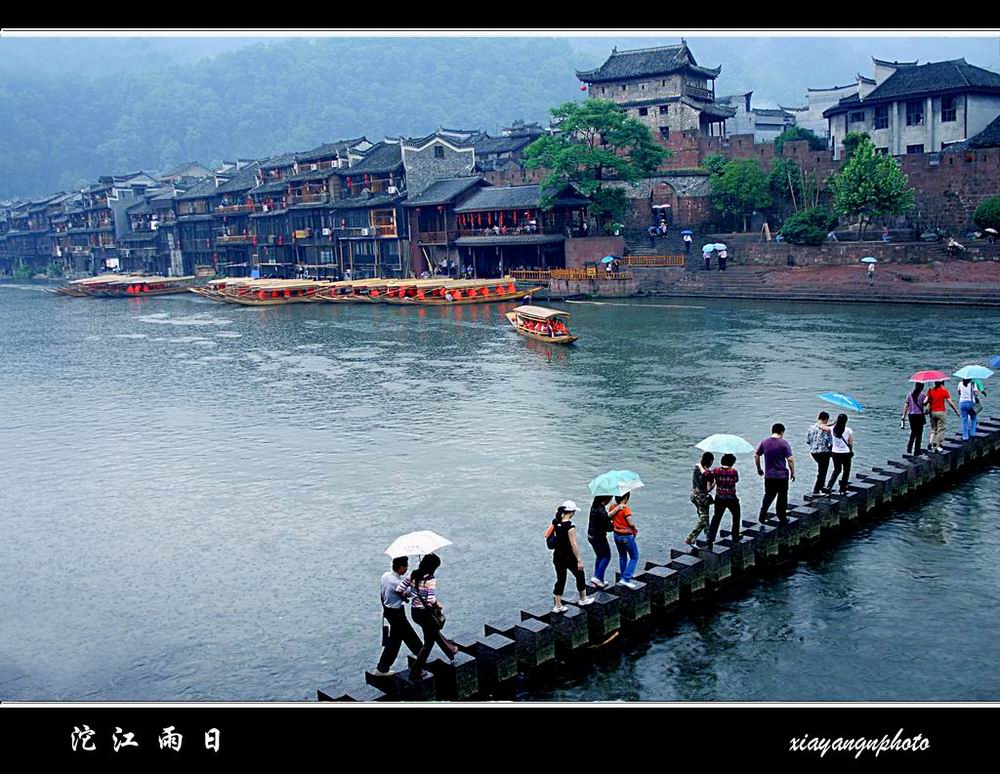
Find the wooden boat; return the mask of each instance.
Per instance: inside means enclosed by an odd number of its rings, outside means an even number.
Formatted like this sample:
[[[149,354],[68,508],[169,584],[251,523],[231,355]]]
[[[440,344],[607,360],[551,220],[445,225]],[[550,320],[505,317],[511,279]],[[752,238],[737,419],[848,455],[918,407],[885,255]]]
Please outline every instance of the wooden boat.
[[[321,287],[331,284],[307,280],[254,280],[248,283],[227,286],[220,300],[246,306],[272,306],[293,303],[309,303],[317,300],[317,294]]]
[[[436,306],[447,306],[502,302],[520,299],[538,292],[544,288],[539,286],[523,290],[518,290],[514,279],[497,279],[493,280],[456,280],[428,294],[423,299],[413,298],[414,303]]]
[[[507,318],[518,333],[526,337],[553,344],[564,345],[573,344],[579,337],[571,335],[550,335],[533,331],[524,326],[525,321],[548,323],[562,318],[569,319],[569,312],[531,305],[522,305],[506,313]]]

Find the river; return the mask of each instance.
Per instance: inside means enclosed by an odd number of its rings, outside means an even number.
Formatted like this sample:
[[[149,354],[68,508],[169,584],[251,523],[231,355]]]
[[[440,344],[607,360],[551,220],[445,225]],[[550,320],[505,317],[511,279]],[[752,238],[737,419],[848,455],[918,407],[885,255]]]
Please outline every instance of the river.
[[[850,393],[868,408],[850,421],[857,434],[857,469],[884,462],[906,444],[897,422],[910,372],[997,354],[1000,310],[673,300],[554,304],[570,310],[578,344],[566,350],[526,340],[509,330],[501,305],[437,308],[316,304],[254,309],[217,304],[192,295],[137,299],[73,299],[44,294],[41,284],[0,284],[3,506],[0,510],[0,698],[26,700],[307,700],[323,685],[360,679],[379,653],[378,576],[388,567],[383,548],[404,531],[431,529],[450,538],[437,579],[451,632],[473,628],[549,596],[554,576],[542,535],[556,505],[568,497],[587,507],[586,481],[609,468],[632,468],[647,484],[632,498],[644,555],[679,543],[695,521],[688,495],[696,441],[716,431],[763,439],[773,421],[785,422],[802,470],[792,500],[812,482],[803,438],[827,389]],[[520,694],[538,700],[998,700],[996,629],[1000,574],[1000,468],[995,467],[796,564],[777,568],[721,601],[559,685]],[[752,513],[760,491],[751,460],[741,459],[743,508]]]

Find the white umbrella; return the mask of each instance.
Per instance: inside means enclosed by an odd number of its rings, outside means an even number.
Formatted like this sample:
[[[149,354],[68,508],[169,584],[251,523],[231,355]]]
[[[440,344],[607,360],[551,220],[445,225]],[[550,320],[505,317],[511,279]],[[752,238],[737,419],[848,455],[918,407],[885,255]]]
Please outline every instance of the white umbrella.
[[[432,531],[426,530],[406,534],[398,538],[386,549],[385,553],[391,558],[432,553],[445,546],[452,545],[452,542]]]
[[[709,452],[720,454],[743,454],[755,451],[755,447],[741,437],[735,435],[725,434],[715,434],[704,439],[696,445],[696,448]]]
[[[727,246],[723,243],[715,243],[714,248],[717,251],[722,251],[727,250]]]

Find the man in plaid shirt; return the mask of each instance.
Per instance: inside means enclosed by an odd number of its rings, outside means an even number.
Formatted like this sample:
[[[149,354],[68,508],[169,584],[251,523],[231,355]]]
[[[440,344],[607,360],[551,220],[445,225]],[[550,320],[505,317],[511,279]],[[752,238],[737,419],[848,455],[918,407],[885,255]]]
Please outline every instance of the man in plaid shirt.
[[[733,467],[736,460],[735,456],[731,454],[724,454],[721,459],[721,467],[716,467],[711,471],[715,479],[715,508],[706,538],[707,548],[712,549],[724,512],[728,508],[731,512],[733,521],[732,530],[732,539],[737,542],[740,538],[740,523],[741,515],[740,504],[736,491],[736,487],[739,480],[739,474]]]

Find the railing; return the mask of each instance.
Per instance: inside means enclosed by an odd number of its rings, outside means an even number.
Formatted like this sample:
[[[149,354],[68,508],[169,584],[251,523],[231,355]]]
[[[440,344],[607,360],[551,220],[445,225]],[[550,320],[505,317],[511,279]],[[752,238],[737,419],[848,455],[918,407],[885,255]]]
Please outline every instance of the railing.
[[[491,228],[483,227],[474,229],[460,229],[455,233],[459,236],[472,237],[491,237],[498,238],[527,235],[554,234],[558,234],[562,232],[548,232],[538,229],[534,229],[530,231],[526,230],[521,227],[502,227],[499,234]]]
[[[252,242],[253,236],[249,234],[241,234],[239,235],[222,235],[217,237],[216,240],[218,244],[247,244]]]
[[[622,261],[623,265],[641,267],[683,267],[685,264],[684,255],[658,255],[654,256],[642,255],[631,255],[623,257]]]
[[[398,238],[398,233],[395,226],[369,226],[367,227],[342,227],[333,229],[343,238],[350,237],[385,237]]]
[[[377,225],[370,228],[376,231],[377,235],[381,237],[392,238],[398,238],[398,232],[395,225]]]
[[[428,231],[418,233],[418,242],[426,244],[445,244],[460,233],[456,231]]]
[[[326,191],[321,193],[296,195],[291,195],[290,200],[291,204],[300,204],[325,202],[329,201],[329,195]]]
[[[706,100],[713,100],[713,95],[712,91],[703,88],[687,85],[685,85],[685,95]]]
[[[603,270],[599,270],[595,268],[589,268],[585,269],[554,269],[549,272],[551,279],[558,280],[584,280],[588,279],[609,280],[632,280],[635,276],[630,272],[623,272],[609,273]]]
[[[215,213],[226,214],[241,213],[254,211],[254,205],[250,204],[239,204],[237,205],[220,205],[215,208]]]
[[[512,270],[507,273],[516,280],[529,281],[548,281],[552,273],[547,270],[543,271],[537,270]]]

